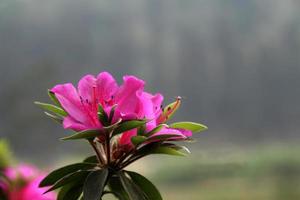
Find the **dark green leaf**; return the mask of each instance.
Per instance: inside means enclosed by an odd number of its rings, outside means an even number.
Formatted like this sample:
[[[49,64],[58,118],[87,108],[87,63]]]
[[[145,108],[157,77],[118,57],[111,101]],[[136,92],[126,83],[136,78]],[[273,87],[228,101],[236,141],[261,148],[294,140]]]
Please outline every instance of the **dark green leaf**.
[[[77,200],[80,196],[83,190],[83,185],[76,182],[74,183],[75,182],[71,183],[62,187],[59,192],[57,198],[57,200]]]
[[[68,136],[60,139],[63,140],[69,140],[84,139],[92,139],[100,135],[101,135],[101,130],[88,130],[84,131],[78,132],[70,136]]]
[[[61,107],[61,104],[60,103],[53,92],[49,90],[48,91],[48,95],[53,102],[54,103],[58,106]]]
[[[146,141],[147,139],[147,137],[143,136],[135,136],[131,137],[131,142],[136,146]]]
[[[139,127],[138,128],[137,135],[141,136],[145,134],[146,130],[146,124],[143,125]]]
[[[98,118],[103,125],[107,125],[109,124],[108,117],[101,104],[98,104]]]
[[[119,176],[112,176],[109,180],[108,185],[110,189],[113,193],[117,193],[118,194],[118,198],[121,200],[130,200],[129,197],[122,184]],[[120,198],[121,197],[123,198]]]
[[[118,121],[111,125],[103,127],[103,128],[109,132],[111,132],[111,130],[115,129],[118,125],[119,127],[119,125],[122,121],[121,117]]]
[[[67,116],[67,113],[62,109],[57,106],[50,104],[38,102],[37,101],[35,102],[34,103],[39,106],[43,109],[51,112],[63,117]]]
[[[65,176],[58,181],[49,189],[45,192],[43,193],[46,193],[52,191],[61,187],[70,183],[76,182],[79,183],[83,183],[85,179],[88,175],[91,172],[87,171],[78,171],[71,174],[69,174]]]
[[[198,132],[206,130],[207,128],[206,126],[198,123],[190,122],[176,122],[178,123],[174,123],[169,126],[172,128],[184,129],[189,130],[193,132]]]
[[[98,160],[96,155],[92,155],[94,156],[90,156],[84,159],[83,162],[86,163],[93,163],[97,164],[98,162]]]
[[[126,121],[122,123],[114,130],[113,135],[113,136],[127,131],[131,130],[135,128],[137,128],[144,125],[147,121],[145,120],[129,120],[131,121]]]
[[[166,124],[160,124],[160,125],[156,127],[146,134],[146,136],[151,136],[156,133],[160,131],[162,128],[167,127],[169,126]]]
[[[98,200],[102,197],[102,193],[103,191],[109,174],[108,169],[104,169],[100,170],[94,171],[90,173],[85,181],[83,191],[83,196],[85,200]]]
[[[141,188],[146,195],[148,200],[162,200],[162,198],[159,191],[158,190],[150,181],[143,176],[135,172],[127,171],[126,172],[131,178],[133,182]]]
[[[77,163],[69,165],[60,168],[53,171],[43,179],[39,185],[39,187],[43,187],[52,185],[54,184],[63,177],[67,175],[75,172],[81,170],[85,170],[94,168],[96,166],[95,164],[87,163]]]
[[[122,170],[119,174],[121,182],[124,188],[128,194],[130,198],[130,200],[147,200],[147,199],[144,192],[130,179],[127,177],[123,171]]]
[[[108,120],[110,124],[112,122],[114,115],[116,107],[116,105],[114,105],[111,109]]]

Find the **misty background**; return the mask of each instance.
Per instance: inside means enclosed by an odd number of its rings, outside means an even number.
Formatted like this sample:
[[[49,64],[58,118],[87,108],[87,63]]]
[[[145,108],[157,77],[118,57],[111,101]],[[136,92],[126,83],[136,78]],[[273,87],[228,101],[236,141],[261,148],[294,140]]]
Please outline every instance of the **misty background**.
[[[204,146],[217,146],[221,144],[238,145],[255,145],[259,143],[299,141],[300,103],[300,15],[299,11],[300,1],[294,0],[191,0],[187,1],[177,0],[57,0],[46,1],[34,0],[0,0],[0,136],[10,142],[16,155],[23,159],[44,164],[52,163],[63,155],[86,152],[86,145],[79,142],[62,142],[57,139],[71,133],[45,117],[40,109],[33,104],[35,100],[48,102],[47,89],[59,83],[72,82],[76,84],[82,76],[89,73],[96,74],[102,71],[108,71],[113,74],[120,84],[123,74],[133,74],[147,81],[147,91],[164,93],[166,105],[178,95],[183,97],[183,104],[175,119],[201,122],[209,126],[209,131],[195,136],[197,143],[187,145],[193,148]]]

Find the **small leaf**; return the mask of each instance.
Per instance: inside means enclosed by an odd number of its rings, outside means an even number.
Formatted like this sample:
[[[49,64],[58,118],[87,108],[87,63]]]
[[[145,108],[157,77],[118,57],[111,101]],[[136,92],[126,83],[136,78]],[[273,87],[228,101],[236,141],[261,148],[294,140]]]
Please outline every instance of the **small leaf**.
[[[120,172],[119,173],[120,179],[122,184],[124,188],[128,194],[130,198],[130,200],[147,200],[143,191],[131,180],[127,177],[123,171],[122,171]]]
[[[127,131],[131,130],[135,128],[137,128],[144,125],[147,121],[145,120],[129,120],[131,121],[126,121],[122,123],[114,130],[113,135],[113,136],[118,134],[123,133]]]
[[[69,165],[60,168],[53,171],[44,178],[39,185],[39,187],[44,187],[49,186],[54,184],[63,177],[67,175],[75,172],[81,170],[85,170],[94,168],[96,166],[95,164],[87,163],[77,163]]]
[[[163,128],[168,127],[168,125],[166,124],[160,124],[160,125],[156,127],[146,134],[146,136],[150,136],[158,132]]]
[[[101,104],[98,104],[98,119],[100,120],[101,124],[106,125],[108,125],[109,124],[108,117]]]
[[[91,172],[88,176],[84,184],[83,192],[83,196],[85,200],[99,200],[101,197],[108,177],[108,169],[101,169],[103,170],[99,170]]]
[[[113,119],[115,111],[117,105],[114,105],[111,109],[108,120],[109,123],[111,123]]]
[[[100,135],[101,135],[101,131],[99,130],[88,130],[84,131],[78,132],[70,136],[68,136],[60,139],[63,140],[69,140],[84,139],[92,139]]]
[[[198,132],[203,131],[209,128],[205,127],[207,126],[198,123],[190,122],[176,122],[178,123],[174,123],[169,126],[172,128],[184,129],[189,130],[193,132]]]
[[[49,189],[45,192],[44,193],[44,194],[59,188],[70,183],[75,182],[79,183],[83,182],[90,172],[88,171],[78,171],[71,174],[69,174],[65,176],[58,181]]]
[[[58,106],[61,107],[61,105],[56,96],[55,97],[55,93],[50,90],[48,90],[48,95],[53,102],[54,103]]]
[[[90,156],[84,159],[83,162],[86,163],[93,163],[97,164],[98,162],[98,160],[96,155],[92,155],[94,156]]]
[[[71,183],[62,187],[59,192],[57,198],[57,200],[77,200],[80,196],[83,190],[83,185],[81,184],[76,183],[78,182],[74,182],[72,183]]]
[[[126,172],[131,178],[134,183],[139,186],[146,195],[148,200],[163,200],[160,193],[156,187],[148,179],[141,175],[135,172],[130,171],[126,171]]]
[[[47,112],[44,112],[46,115],[47,116],[56,122],[60,124],[64,123],[63,122],[63,119],[55,115],[53,115]]]
[[[131,137],[131,142],[136,146],[146,141],[147,139],[147,137],[143,136],[135,136]]]
[[[39,102],[35,101],[37,102],[34,102],[35,104],[39,106],[43,109],[51,112],[63,117],[67,116],[67,113],[62,109],[57,106],[50,104]]]

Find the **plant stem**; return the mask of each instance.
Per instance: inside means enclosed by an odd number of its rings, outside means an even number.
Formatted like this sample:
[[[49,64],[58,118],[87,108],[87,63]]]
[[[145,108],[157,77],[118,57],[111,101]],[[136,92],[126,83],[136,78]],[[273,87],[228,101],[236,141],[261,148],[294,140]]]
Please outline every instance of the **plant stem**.
[[[104,159],[103,159],[101,154],[98,149],[96,145],[92,140],[88,140],[91,145],[93,148],[96,154],[99,164],[103,165],[104,163]]]
[[[106,148],[107,160],[107,164],[109,167],[110,163],[110,156],[111,152],[110,147],[110,133],[109,131],[106,135]]]

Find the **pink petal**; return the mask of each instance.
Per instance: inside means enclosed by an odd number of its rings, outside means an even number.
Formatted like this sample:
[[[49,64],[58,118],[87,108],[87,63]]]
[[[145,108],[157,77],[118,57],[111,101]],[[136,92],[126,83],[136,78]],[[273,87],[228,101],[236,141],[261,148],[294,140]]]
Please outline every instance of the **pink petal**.
[[[14,179],[20,178],[25,180],[29,180],[37,175],[38,173],[37,169],[34,167],[26,164],[22,164],[18,166],[13,168],[13,167],[6,168],[4,171],[5,175],[11,180],[16,180]]]
[[[162,135],[178,135],[177,139],[187,139],[187,138],[192,136],[192,132],[188,130],[181,129],[167,128],[163,128],[163,129],[159,131],[160,132],[154,134],[153,136]]]
[[[91,129],[96,129],[97,127],[90,126],[86,126],[86,125],[79,122],[72,118],[73,117],[68,116],[66,117],[65,117],[63,121],[63,125],[65,129],[71,129],[77,131],[81,131]]]
[[[84,123],[88,123],[89,119],[86,114],[86,112],[83,107],[79,96],[75,88],[72,84],[68,83],[67,84],[63,84],[57,85],[53,88],[50,90],[55,93],[55,95],[61,104],[62,106],[70,116],[80,122]]]
[[[115,101],[118,105],[116,110],[123,115],[133,114],[131,113],[137,114],[137,108],[139,100],[137,96],[137,92],[144,89],[144,81],[137,78],[133,76],[124,76],[123,78],[124,82],[123,84],[117,93]]]
[[[137,134],[137,129],[134,129],[123,133],[120,138],[119,140],[119,144],[122,145],[132,145],[131,141],[131,137],[136,136]]]
[[[32,181],[27,185],[23,189],[19,200],[54,200],[56,199],[56,195],[54,192],[50,192],[45,194],[42,194],[49,188],[39,188],[38,186],[43,177],[38,177]]]
[[[110,73],[106,72],[101,72],[97,77],[97,81],[96,79],[97,84],[98,94],[98,98],[99,98],[101,103],[104,105],[105,102],[110,100],[115,94],[118,89],[118,85],[117,83]]]
[[[93,95],[96,90],[96,78],[92,75],[87,75],[82,78],[81,79],[78,84],[78,91],[79,95],[84,101],[88,100],[90,102],[94,102],[94,97]]]

